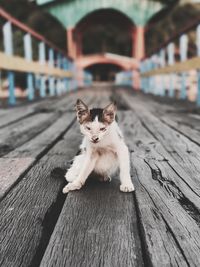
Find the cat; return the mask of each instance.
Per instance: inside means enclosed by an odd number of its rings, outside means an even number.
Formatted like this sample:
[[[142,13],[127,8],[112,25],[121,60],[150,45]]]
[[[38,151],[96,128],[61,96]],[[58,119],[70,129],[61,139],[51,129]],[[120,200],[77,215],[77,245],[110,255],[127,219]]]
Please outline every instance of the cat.
[[[130,163],[129,152],[120,129],[115,119],[117,108],[115,103],[111,103],[103,109],[97,108],[89,109],[87,105],[82,100],[78,99],[76,103],[76,109],[77,119],[80,125],[80,130],[84,137],[80,147],[81,153],[74,158],[72,165],[65,175],[66,180],[69,182],[63,189],[63,193],[68,193],[69,191],[78,190],[84,185],[88,177],[92,171],[101,176],[103,181],[109,181],[111,180],[110,176],[115,173],[118,168],[120,169],[120,183],[121,181],[120,190],[123,192],[130,192],[134,191],[134,186],[131,180],[130,171]]]

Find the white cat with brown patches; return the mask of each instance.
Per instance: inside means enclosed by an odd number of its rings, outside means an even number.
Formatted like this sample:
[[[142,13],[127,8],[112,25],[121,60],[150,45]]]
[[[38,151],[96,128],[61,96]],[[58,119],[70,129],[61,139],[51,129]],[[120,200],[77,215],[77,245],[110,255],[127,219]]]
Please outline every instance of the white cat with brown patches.
[[[104,181],[110,180],[110,176],[115,173],[118,168],[120,169],[120,190],[124,192],[131,192],[135,190],[130,176],[130,163],[129,152],[115,118],[116,112],[116,105],[113,103],[109,104],[105,109],[89,109],[87,105],[80,100],[77,100],[76,106],[77,118],[80,124],[80,129],[84,137],[83,141],[80,147],[82,153],[75,157],[72,165],[65,175],[66,179],[69,183],[63,188],[63,193],[67,193],[71,191],[80,189],[85,183],[89,175],[93,171],[102,177],[103,182]]]

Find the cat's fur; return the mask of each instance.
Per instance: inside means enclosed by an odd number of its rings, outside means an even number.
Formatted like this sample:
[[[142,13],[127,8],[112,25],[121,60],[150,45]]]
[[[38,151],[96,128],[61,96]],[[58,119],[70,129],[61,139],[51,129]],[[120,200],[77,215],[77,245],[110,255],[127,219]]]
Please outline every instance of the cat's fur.
[[[75,157],[72,165],[65,175],[66,179],[69,183],[63,188],[63,193],[67,193],[67,192],[80,189],[84,184],[90,173],[93,171],[102,176],[102,180],[105,181],[110,180],[110,176],[117,170],[118,166],[120,170],[120,182],[121,180],[120,190],[124,192],[131,192],[135,190],[130,176],[130,165],[129,152],[115,118],[116,112],[116,105],[112,103],[103,109],[93,109],[89,110],[88,106],[78,99],[76,104],[77,118],[80,124],[80,129],[84,137],[81,146],[81,153]]]

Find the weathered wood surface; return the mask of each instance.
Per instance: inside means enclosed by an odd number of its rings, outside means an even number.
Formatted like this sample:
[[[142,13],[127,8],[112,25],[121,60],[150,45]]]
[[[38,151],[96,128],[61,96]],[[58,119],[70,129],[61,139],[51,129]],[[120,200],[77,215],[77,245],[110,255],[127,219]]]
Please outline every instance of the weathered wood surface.
[[[44,155],[46,151],[50,149],[57,141],[66,130],[71,126],[75,119],[75,114],[71,112],[69,113],[64,113],[58,120],[53,122],[47,129],[43,126],[43,131],[35,136],[33,136],[33,131],[29,137],[29,142],[26,142],[12,150],[15,147],[10,145],[10,143],[15,141],[15,139],[7,139],[10,134],[6,137],[8,142],[8,148],[13,151],[4,155],[4,158],[1,159],[0,164],[2,166],[0,176],[0,185],[3,184],[0,188],[0,199],[4,196],[9,189],[20,179],[21,175],[31,167],[35,161]],[[75,101],[74,95],[66,98],[65,100],[65,104],[63,100],[57,102],[62,102],[63,106],[69,104],[69,106],[74,105]],[[24,136],[27,137],[27,136],[21,128],[19,128],[14,132],[19,135],[23,132]],[[87,99],[86,103],[94,98],[91,94]],[[47,103],[45,100],[43,108],[47,108]],[[12,130],[13,124],[9,126]],[[57,103],[52,103],[54,107]],[[39,105],[41,111],[41,102]],[[15,142],[15,146],[19,143],[19,139],[16,145]],[[6,127],[3,131],[5,132]],[[3,154],[4,151],[0,152]],[[83,100],[85,97],[83,96]],[[80,95],[82,96],[81,92]]]
[[[73,266],[136,266],[143,266],[137,223],[137,219],[132,194],[124,194],[119,191],[119,180],[115,178],[111,183],[91,183],[78,192],[69,193],[64,205],[60,216],[40,266],[56,267]]]
[[[6,110],[0,109],[0,128],[4,127],[15,122],[22,120],[27,117],[35,114],[41,112],[65,111],[73,109],[73,106],[78,95],[73,92],[71,92],[68,96],[63,99],[56,98],[49,98],[42,101],[27,105],[14,107],[12,109],[8,109]],[[82,93],[79,94],[82,96]]]
[[[58,130],[57,140],[53,136],[52,141],[52,148],[37,162],[33,166],[21,179],[3,199],[0,204],[1,209],[0,238],[0,244],[5,243],[0,248],[0,266],[36,266],[46,244],[46,240],[50,234],[45,232],[52,227],[62,205],[64,198],[60,190],[64,184],[64,173],[69,165],[69,163],[78,150],[81,138],[81,136],[78,130],[77,124],[73,123],[70,129],[62,116],[62,122],[65,127],[66,134]],[[12,158],[15,153],[19,156],[22,151],[22,156],[21,160],[23,163],[24,157],[27,153],[31,154],[31,150],[25,151],[21,148],[11,154]],[[53,125],[53,131],[56,127],[59,120]],[[48,222],[48,216],[56,218],[51,218],[52,222]],[[57,200],[60,207],[54,204]],[[75,118],[75,114],[67,114]],[[37,146],[37,140],[32,143]],[[44,136],[43,134],[38,141],[40,141]],[[8,156],[4,159],[10,160]],[[10,224],[6,223],[11,219]],[[40,152],[36,149],[36,154]],[[91,95],[89,99],[94,98]],[[95,101],[99,101],[98,97]]]
[[[132,153],[132,163],[136,179],[136,195],[138,203],[138,208],[141,214],[141,222],[146,232],[148,249],[147,253],[153,262],[155,266],[162,266],[167,263],[171,262],[172,266],[187,266],[186,257],[193,259],[194,266],[198,266],[200,260],[198,256],[200,252],[200,247],[197,241],[200,235],[199,226],[198,210],[200,199],[180,178],[176,172],[171,166],[171,162],[175,161],[167,153],[162,146],[146,128],[142,124],[133,112],[128,111],[120,117],[121,125],[127,138],[127,142]],[[190,203],[191,199],[195,204]],[[159,233],[162,228],[162,235]],[[191,254],[188,256],[188,249]],[[148,228],[149,224],[152,227]],[[179,241],[179,246],[176,245]],[[186,241],[189,239],[191,242]]]
[[[131,94],[122,89],[113,90],[103,87],[99,89],[93,88],[71,93],[61,98],[50,99],[11,110],[0,110],[0,130],[1,146],[0,155],[0,266],[4,267],[71,266],[103,266],[107,267],[116,266],[151,266],[155,267],[172,266],[200,266],[200,171],[199,116],[180,112],[183,107],[164,103],[160,104],[152,99],[138,94]],[[61,189],[65,183],[64,174],[72,159],[76,155],[81,139],[78,125],[75,121],[74,105],[77,98],[82,98],[86,103],[90,103],[94,106],[106,106],[109,102],[110,97],[115,98],[119,105],[118,119],[130,151],[132,167],[131,173],[136,189],[135,193],[125,194],[120,192],[118,174],[111,183],[101,183],[92,179],[79,191],[69,193],[66,198],[62,193]]]
[[[66,200],[50,241],[40,266],[57,266],[61,267],[68,266],[143,266],[143,262],[140,242],[137,224],[135,205],[132,194],[122,194],[119,190],[119,181],[116,176],[112,184],[92,183],[79,192],[75,192],[69,193]],[[102,95],[98,106],[105,106],[109,101],[108,96]]]

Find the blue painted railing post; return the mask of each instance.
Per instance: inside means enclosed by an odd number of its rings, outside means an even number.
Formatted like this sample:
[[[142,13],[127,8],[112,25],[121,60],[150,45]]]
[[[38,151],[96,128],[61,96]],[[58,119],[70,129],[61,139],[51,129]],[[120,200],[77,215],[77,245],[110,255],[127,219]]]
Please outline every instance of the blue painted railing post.
[[[174,56],[175,48],[174,43],[170,43],[167,47],[168,57],[168,63],[169,65],[173,65],[175,63]],[[169,95],[170,97],[174,97],[174,90],[175,92],[174,83],[174,78],[175,78],[174,74],[170,74],[170,82]]]
[[[142,62],[141,60],[140,66],[140,70],[141,74],[145,73],[145,60],[143,60]],[[142,80],[141,88],[144,93],[145,93],[145,79],[147,78],[143,77],[142,76],[141,82]],[[132,79],[133,81],[133,76]]]
[[[187,60],[188,43],[188,38],[186,34],[183,34],[180,38],[180,59],[182,63],[184,61]],[[186,90],[186,74],[187,73],[183,72],[181,74],[181,91],[180,98],[182,99],[186,99],[187,95]]]
[[[160,74],[160,80],[161,78],[160,83],[161,89],[160,91],[160,95],[163,96],[165,95],[165,81],[163,73],[161,76]],[[165,55],[165,51],[166,50],[162,49],[160,51],[160,64],[162,68],[164,68],[166,64]]]
[[[32,61],[32,47],[31,36],[30,34],[26,34],[24,37],[24,52],[25,58],[28,62]],[[27,76],[27,82],[28,94],[28,98],[30,101],[34,99],[34,86],[33,75],[32,73],[28,73]]]
[[[147,93],[148,87],[148,77],[145,77],[144,83],[144,87],[145,93]],[[144,62],[144,72],[147,72],[148,70],[148,62],[147,58]]]
[[[70,86],[70,91],[73,90],[74,80],[74,78],[73,65],[71,61],[69,64],[69,69],[72,74],[72,78],[70,79],[70,83],[69,88]]]
[[[40,42],[39,45],[39,61],[41,65],[44,65],[45,63],[45,57],[46,59],[45,50],[45,44],[42,42]],[[46,79],[45,75],[41,75],[40,78],[40,97],[45,97],[46,95],[46,85],[45,83]]]
[[[55,94],[55,80],[53,76],[50,76],[49,79],[49,88],[50,96],[54,96]],[[48,51],[48,63],[49,67],[54,67],[54,51],[51,47]]]
[[[9,55],[7,56],[12,56],[13,54],[13,45],[12,30],[12,26],[10,22],[6,22],[3,27],[3,36],[4,48],[5,54]],[[14,75],[13,71],[8,71],[8,75],[9,89],[9,97],[8,101],[10,105],[14,105],[16,103],[15,92],[15,88]]]
[[[147,83],[146,89],[146,93],[149,93],[150,89],[150,77],[149,75],[146,79],[146,85]],[[149,58],[148,58],[146,62],[147,67],[147,71],[151,71],[152,70],[151,67],[151,62]]]
[[[68,69],[68,62],[67,58],[63,58],[63,68],[66,72]],[[65,92],[67,92],[69,88],[68,78],[66,77],[64,78]]]
[[[143,73],[144,65],[144,61],[141,61],[139,65],[140,75],[141,79],[141,86],[140,86],[142,91],[144,91],[144,77],[141,76]]]
[[[154,95],[155,85],[155,76],[150,76],[150,93],[153,93]],[[155,61],[155,55],[152,55],[150,59],[150,62],[151,70],[154,70],[156,68]]]
[[[56,80],[56,89],[57,95],[61,95],[62,93],[62,83],[61,78],[58,77]],[[61,69],[62,67],[62,58],[60,53],[58,53],[57,56],[57,67]]]
[[[197,28],[196,35],[197,33],[197,38],[196,42],[197,48],[197,56],[200,57],[200,23]],[[197,71],[198,88],[197,95],[197,106],[200,107],[200,67]]]

